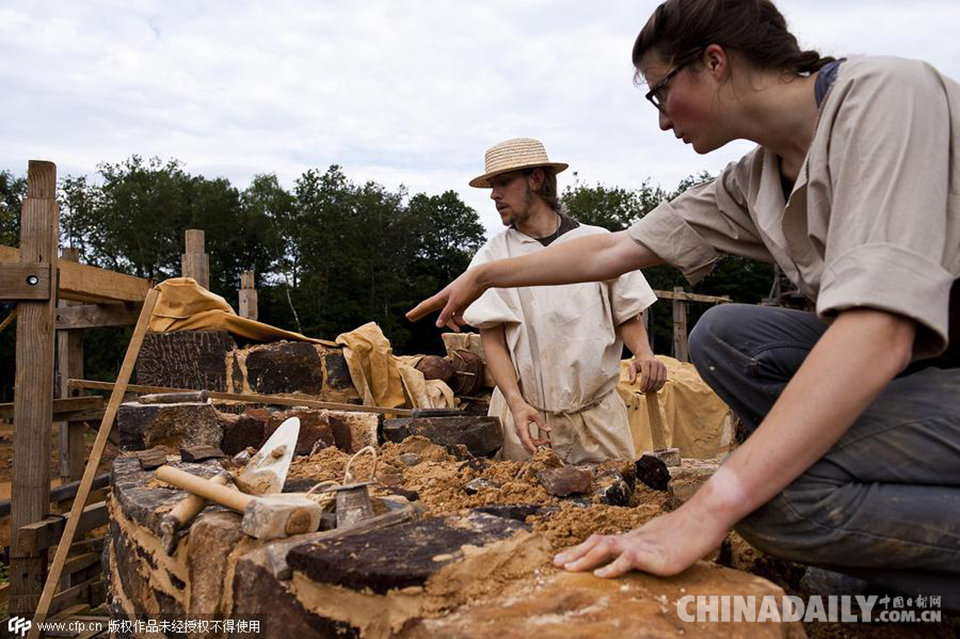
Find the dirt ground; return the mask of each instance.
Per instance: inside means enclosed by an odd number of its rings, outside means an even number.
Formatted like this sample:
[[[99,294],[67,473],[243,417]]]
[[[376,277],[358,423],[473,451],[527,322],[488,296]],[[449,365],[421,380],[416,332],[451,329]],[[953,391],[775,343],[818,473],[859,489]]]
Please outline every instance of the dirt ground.
[[[13,442],[13,429],[12,425],[4,423],[0,425],[0,500],[10,500],[12,489]],[[50,475],[53,487],[60,485],[59,477],[59,428],[53,428],[51,437],[53,453],[50,466]],[[113,460],[118,454],[117,448],[108,442],[104,451],[103,458],[98,469],[98,473],[109,472]],[[0,519],[0,547],[8,546],[10,541],[9,526],[9,517]],[[85,440],[88,459],[96,435],[91,429],[85,435]]]

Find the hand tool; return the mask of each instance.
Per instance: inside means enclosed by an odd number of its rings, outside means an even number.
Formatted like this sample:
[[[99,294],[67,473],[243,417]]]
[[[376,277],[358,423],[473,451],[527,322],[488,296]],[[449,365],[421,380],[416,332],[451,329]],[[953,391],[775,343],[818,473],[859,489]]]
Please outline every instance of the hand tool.
[[[196,476],[171,466],[163,466],[155,471],[155,478],[242,513],[241,529],[245,534],[260,539],[276,539],[316,531],[320,526],[321,505],[299,493],[274,494],[263,496],[252,496]]]

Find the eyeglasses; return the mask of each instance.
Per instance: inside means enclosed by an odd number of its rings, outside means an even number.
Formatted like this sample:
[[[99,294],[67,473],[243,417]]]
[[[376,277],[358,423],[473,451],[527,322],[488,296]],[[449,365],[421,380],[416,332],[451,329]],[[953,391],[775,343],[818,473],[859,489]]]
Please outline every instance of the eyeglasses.
[[[660,111],[665,113],[665,109],[663,105],[663,97],[661,94],[675,75],[681,71],[686,65],[682,64],[677,66],[669,72],[654,85],[650,89],[644,96],[649,101]]]

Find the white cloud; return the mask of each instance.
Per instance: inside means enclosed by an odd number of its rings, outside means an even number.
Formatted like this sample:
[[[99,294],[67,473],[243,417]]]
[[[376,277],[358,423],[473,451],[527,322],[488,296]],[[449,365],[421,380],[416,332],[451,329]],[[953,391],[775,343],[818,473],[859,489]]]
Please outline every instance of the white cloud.
[[[57,161],[61,174],[94,173],[97,161],[117,162],[132,154],[182,159],[188,171],[227,177],[242,188],[255,173],[275,172],[288,187],[305,170],[339,163],[354,181],[376,180],[393,189],[403,182],[411,192],[457,190],[493,231],[500,225],[485,192],[468,188],[465,183],[482,169],[483,150],[501,139],[519,135],[540,137],[553,157],[570,163],[582,182],[635,187],[648,177],[670,189],[685,176],[706,169],[714,172],[751,147],[742,142],[702,157],[657,129],[656,114],[631,82],[630,50],[635,36],[657,3],[620,0],[601,3],[490,0],[486,2],[390,0],[287,2],[41,2],[0,4],[0,82],[5,89],[0,108],[4,144],[0,148],[0,168],[22,173],[31,158]],[[954,78],[960,78],[960,45],[952,32],[960,20],[960,5],[952,1],[892,2],[784,0],[779,3],[802,43],[829,53],[891,54],[926,59]]]

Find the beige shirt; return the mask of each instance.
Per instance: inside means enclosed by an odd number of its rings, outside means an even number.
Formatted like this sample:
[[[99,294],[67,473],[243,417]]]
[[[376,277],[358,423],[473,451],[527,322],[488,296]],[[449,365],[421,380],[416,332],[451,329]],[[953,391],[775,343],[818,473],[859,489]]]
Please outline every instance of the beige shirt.
[[[656,300],[656,296],[639,271],[626,274],[610,282],[488,290],[466,310],[464,317],[466,322],[478,328],[489,328],[504,323],[506,341],[524,398],[531,405],[547,412],[572,413],[596,403],[616,387],[623,344],[616,330],[617,325],[638,315]],[[525,255],[544,248],[538,241],[510,228],[489,240],[473,259],[471,267],[488,261]],[[558,238],[553,245],[589,235],[609,232],[601,228],[582,224]]]
[[[885,57],[851,58],[840,65],[835,82],[821,103],[815,136],[788,201],[784,202],[778,158],[761,146],[723,170],[718,178],[657,207],[628,230],[631,237],[680,269],[692,283],[709,273],[721,252],[775,262],[798,288],[817,305],[818,315],[827,320],[846,309],[867,306],[912,317],[919,325],[913,358],[920,359],[942,353],[948,342],[950,285],[960,276],[960,86],[924,62]]]

